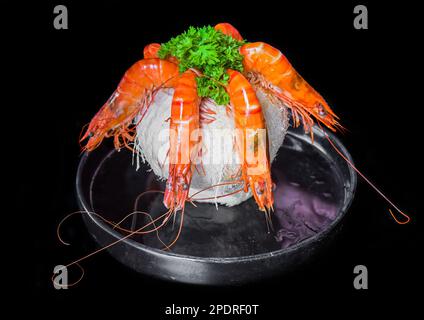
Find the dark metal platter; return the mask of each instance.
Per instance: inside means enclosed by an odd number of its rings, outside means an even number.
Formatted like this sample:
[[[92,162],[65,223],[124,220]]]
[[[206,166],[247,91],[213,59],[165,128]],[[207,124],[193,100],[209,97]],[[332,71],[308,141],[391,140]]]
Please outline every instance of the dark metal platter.
[[[268,230],[263,212],[259,212],[253,198],[235,207],[216,206],[212,204],[200,203],[195,207],[187,203],[180,237],[171,250],[161,250],[165,245],[172,242],[178,231],[181,215],[176,215],[175,221],[169,221],[159,232],[160,241],[156,232],[146,235],[134,235],[108,248],[111,255],[125,265],[141,273],[168,280],[188,283],[217,285],[228,284],[238,284],[260,279],[287,272],[312,258],[332,240],[338,231],[353,199],[356,185],[356,174],[331,146],[320,128],[314,128],[314,143],[312,144],[309,135],[305,135],[302,128],[290,128],[272,168],[273,179],[276,184],[275,197],[275,211],[272,215],[273,230]],[[78,169],[76,185],[79,204],[82,210],[94,212],[111,221],[118,222],[134,209],[138,195],[149,189],[163,189],[163,182],[158,181],[146,164],[137,171],[132,164],[132,154],[126,151],[116,152],[106,143],[93,152],[83,155]],[[90,233],[102,247],[126,236],[92,214],[85,214],[84,219]],[[165,212],[161,193],[152,193],[140,198],[135,209],[146,211],[154,218]],[[121,223],[123,227],[135,230],[150,221],[146,215],[135,215]],[[327,133],[334,143],[349,160],[353,162],[346,149],[334,135]]]

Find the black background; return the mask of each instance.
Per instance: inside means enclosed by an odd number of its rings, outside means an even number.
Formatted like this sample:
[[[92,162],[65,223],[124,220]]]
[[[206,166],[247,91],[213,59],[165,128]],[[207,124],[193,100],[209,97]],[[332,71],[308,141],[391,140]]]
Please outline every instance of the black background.
[[[25,92],[33,103],[26,103],[19,111],[30,123],[23,128],[30,131],[23,161],[30,170],[22,170],[18,194],[21,211],[27,213],[32,236],[29,247],[34,264],[33,280],[30,286],[34,301],[65,305],[70,312],[73,306],[91,305],[94,310],[130,310],[142,317],[148,313],[163,319],[164,307],[174,303],[205,306],[212,303],[231,304],[260,304],[261,315],[279,314],[282,318],[287,312],[324,314],[335,306],[346,306],[345,312],[361,311],[365,306],[374,308],[379,312],[399,309],[410,310],[414,291],[419,287],[418,255],[423,256],[418,244],[418,226],[422,187],[417,179],[422,162],[418,154],[422,146],[420,84],[412,76],[418,72],[419,13],[407,3],[378,5],[364,2],[326,3],[310,3],[289,1],[245,3],[207,1],[190,4],[179,2],[168,3],[156,1],[149,3],[125,4],[121,1],[89,4],[62,1],[57,3],[34,5],[30,8],[10,10],[11,15],[26,11],[24,16],[29,26],[23,32],[30,37],[13,38],[26,48],[18,55],[21,62],[30,73],[31,89]],[[58,222],[67,214],[77,209],[74,191],[74,180],[80,153],[78,138],[82,126],[88,121],[114,90],[125,70],[142,56],[143,47],[150,42],[164,42],[189,27],[224,22],[231,22],[248,41],[266,41],[281,50],[305,79],[322,94],[340,117],[350,132],[338,135],[350,151],[357,165],[407,212],[412,216],[412,223],[403,226],[397,225],[390,217],[387,204],[360,179],[355,199],[341,236],[329,251],[303,268],[287,276],[241,287],[229,288],[190,286],[165,282],[141,276],[122,266],[104,252],[83,262],[87,275],[76,287],[66,290],[54,290],[50,280],[54,265],[67,263],[96,248],[79,218],[71,218],[64,229],[64,237],[73,241],[73,247],[60,246],[55,233]],[[367,265],[369,273],[369,290],[356,291],[353,287],[353,267],[359,264]],[[355,30],[353,26],[353,7],[358,4],[366,4],[369,12],[369,30]],[[55,4],[66,4],[69,14],[69,30],[55,30],[53,26]]]

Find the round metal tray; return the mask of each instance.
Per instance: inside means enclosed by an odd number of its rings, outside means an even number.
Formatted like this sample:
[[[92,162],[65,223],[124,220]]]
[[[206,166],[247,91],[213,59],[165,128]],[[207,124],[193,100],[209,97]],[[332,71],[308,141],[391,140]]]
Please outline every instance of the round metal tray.
[[[264,214],[258,210],[253,198],[235,207],[216,206],[212,204],[197,203],[197,208],[187,202],[181,234],[171,250],[162,250],[164,244],[172,242],[179,228],[181,214],[177,214],[174,221],[169,221],[159,232],[160,241],[156,232],[146,235],[133,235],[108,248],[111,255],[122,263],[138,272],[163,279],[188,283],[221,285],[243,283],[287,272],[309,260],[328,244],[339,229],[353,198],[356,185],[356,174],[331,146],[320,129],[314,127],[314,144],[301,128],[290,128],[272,168],[273,179],[276,184],[274,211],[272,215],[272,229],[268,230]],[[143,192],[152,189],[163,189],[164,183],[157,180],[146,164],[137,171],[132,162],[132,154],[124,150],[117,153],[107,142],[94,151],[83,155],[77,173],[76,187],[79,204],[82,210],[94,212],[111,221],[117,222],[134,210],[136,198]],[[90,233],[102,247],[124,237],[125,233],[118,232],[95,215],[88,213],[83,217]],[[153,218],[165,212],[161,193],[151,193],[140,198],[136,206],[137,210],[148,211]],[[134,215],[122,223],[122,227],[135,230],[148,222],[147,217],[142,215]],[[327,132],[328,136],[347,158],[353,162],[346,149],[335,136]]]

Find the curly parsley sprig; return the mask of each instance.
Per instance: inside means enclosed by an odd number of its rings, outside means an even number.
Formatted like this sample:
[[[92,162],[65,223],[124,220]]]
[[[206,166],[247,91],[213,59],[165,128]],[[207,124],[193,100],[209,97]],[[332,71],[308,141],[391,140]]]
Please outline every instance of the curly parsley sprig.
[[[202,27],[191,27],[185,32],[171,39],[167,42],[162,44],[158,54],[161,59],[165,59],[172,55],[178,59],[180,72],[184,72],[188,69],[193,68],[200,70],[204,76],[197,77],[197,89],[200,97],[209,97],[215,100],[216,104],[225,105],[229,103],[229,96],[224,87],[228,84],[229,77],[227,73],[227,69],[233,69],[242,72],[243,68],[242,62],[243,56],[239,53],[239,49],[246,41],[239,41],[216,30],[211,26],[206,26]]]

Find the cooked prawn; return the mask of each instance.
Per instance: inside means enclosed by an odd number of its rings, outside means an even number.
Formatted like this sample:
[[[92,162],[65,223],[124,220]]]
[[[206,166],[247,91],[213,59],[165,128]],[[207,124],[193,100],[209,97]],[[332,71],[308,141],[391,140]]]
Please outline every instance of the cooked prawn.
[[[157,59],[145,59],[137,62],[126,72],[115,91],[112,95],[93,118],[81,140],[82,141],[88,138],[88,141],[82,150],[92,151],[102,142],[105,137],[114,137],[114,146],[118,150],[123,146],[130,148],[128,142],[133,141],[134,137],[131,133],[130,127],[133,123],[134,118],[138,115],[146,112],[155,91],[161,88],[168,87],[172,87],[175,79],[178,75],[178,66],[168,61]]]
[[[245,192],[249,186],[260,210],[264,211],[272,209],[273,203],[273,195],[272,188],[273,184],[271,179],[270,162],[268,150],[267,129],[261,105],[251,85],[245,77],[239,72],[229,69],[228,73],[230,77],[227,87],[234,116],[235,127],[241,131],[237,138],[237,143],[242,162],[242,177],[245,182]]]
[[[192,163],[198,153],[199,125],[199,106],[200,100],[197,94],[196,77],[195,73],[191,70],[187,70],[176,80],[171,108],[170,129],[169,173],[165,191],[164,200],[165,206],[173,211],[178,210],[183,208],[189,193],[193,170]]]

